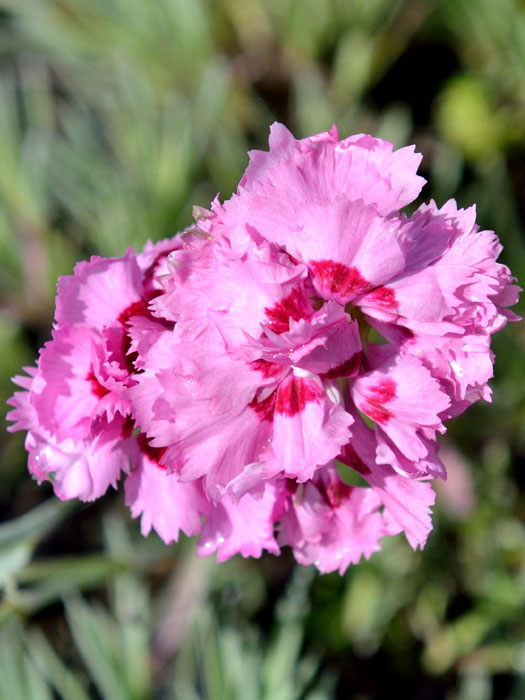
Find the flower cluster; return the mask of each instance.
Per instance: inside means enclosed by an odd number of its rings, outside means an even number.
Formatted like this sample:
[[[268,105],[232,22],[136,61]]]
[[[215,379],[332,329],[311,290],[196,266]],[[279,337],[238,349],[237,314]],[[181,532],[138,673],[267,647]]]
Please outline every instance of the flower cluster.
[[[435,435],[445,431],[444,422],[480,399],[491,400],[487,381],[492,375],[491,334],[518,317],[508,310],[519,294],[507,267],[496,262],[501,247],[493,232],[477,230],[474,208],[459,210],[451,200],[439,210],[432,201],[408,217],[399,210],[416,198],[425,180],[416,174],[420,159],[411,146],[394,152],[390,143],[363,134],[339,140],[336,129],[297,141],[281,124],[272,126],[269,153],[254,151],[236,194],[223,204],[215,200],[210,211],[196,208],[195,225],[170,240],[148,245],[138,256],[131,249],[121,258],[95,258],[77,265],[73,275],[59,280],[53,336],[41,351],[37,366],[15,380],[23,389],[11,398],[13,430],[26,429],[30,471],[39,480],[50,479],[58,498],[94,500],[124,477],[125,499],[135,517],[140,515],[143,535],[154,529],[167,544],[180,535],[199,535],[198,553],[224,560],[236,553],[256,557],[289,544],[300,564],[314,564],[322,572],[341,571],[378,550],[381,537],[403,531],[412,547],[423,546],[431,528],[430,509],[434,500],[430,479],[445,476]]]

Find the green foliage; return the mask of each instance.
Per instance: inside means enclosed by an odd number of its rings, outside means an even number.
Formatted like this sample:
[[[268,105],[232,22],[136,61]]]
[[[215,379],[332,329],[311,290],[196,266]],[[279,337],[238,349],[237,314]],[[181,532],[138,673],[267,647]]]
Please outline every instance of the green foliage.
[[[206,599],[209,589],[222,588],[218,569],[198,560],[190,548],[174,557],[171,549],[157,549],[142,541],[139,546],[148,550],[148,557],[137,556],[137,547],[126,527],[123,513],[111,512],[103,521],[104,551],[99,558],[81,556],[70,559],[41,560],[31,568],[32,546],[67,515],[67,508],[48,502],[35,511],[3,527],[0,540],[26,546],[24,560],[7,570],[12,559],[2,558],[4,600],[0,614],[0,697],[51,699],[54,691],[62,700],[86,700],[94,690],[104,700],[144,700],[160,694],[173,700],[203,697],[251,700],[319,700],[332,697],[335,675],[320,670],[320,657],[312,652],[303,654],[304,620],[309,611],[308,595],[314,572],[297,568],[278,604],[267,641],[254,627],[245,623],[239,627],[219,623],[218,613]],[[175,559],[174,575],[160,595],[160,605],[155,610],[146,578],[154,563],[170,566]],[[54,602],[62,602],[63,609],[48,626],[52,628],[54,641],[30,618]],[[106,604],[99,597],[89,602],[79,595],[78,589],[105,591]],[[60,574],[61,586],[52,586],[53,574]],[[176,650],[175,664],[168,663]],[[174,628],[165,625],[167,619]]]
[[[8,378],[33,361],[37,347],[49,336],[56,279],[90,254],[120,255],[129,247],[172,234],[190,224],[192,205],[207,206],[217,191],[228,198],[245,168],[248,148],[265,148],[269,124],[279,118],[301,137],[338,123],[341,135],[367,130],[401,145],[414,142],[424,155],[425,200],[455,197],[463,207],[477,201],[480,226],[495,229],[505,246],[502,259],[525,280],[524,212],[525,208],[525,10],[520,0],[325,0],[0,0],[0,327],[2,416],[13,388]],[[221,565],[195,558],[193,541],[167,548],[153,535],[144,540],[118,500],[110,496],[94,507],[59,503],[26,476],[21,435],[0,436],[3,524],[0,528],[0,697],[13,698],[236,698],[259,700],[282,698],[377,698],[397,690],[401,696],[477,700],[501,697],[518,700],[525,696],[525,502],[521,469],[525,452],[525,326],[514,323],[495,338],[496,370],[493,405],[477,406],[451,424],[445,456],[452,478],[438,493],[434,530],[424,552],[413,553],[401,537],[386,542],[383,551],[341,576],[320,577],[291,565],[288,555],[254,562],[238,558]]]

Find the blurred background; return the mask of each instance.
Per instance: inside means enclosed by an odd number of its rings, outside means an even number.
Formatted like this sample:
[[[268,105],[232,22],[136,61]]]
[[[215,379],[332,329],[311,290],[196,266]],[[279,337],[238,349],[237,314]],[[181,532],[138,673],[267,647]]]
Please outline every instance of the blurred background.
[[[174,233],[190,223],[192,204],[207,206],[216,193],[229,198],[247,165],[247,149],[266,148],[270,123],[279,119],[299,138],[338,125],[341,137],[362,131],[391,140],[398,147],[413,143],[424,156],[421,173],[429,180],[420,200],[456,198],[462,207],[477,202],[479,226],[495,230],[506,247],[500,259],[525,281],[525,2],[517,0],[0,0],[0,413],[13,389],[10,377],[35,359],[39,346],[49,338],[57,277],[94,253],[112,257]],[[197,560],[191,539],[166,548],[155,534],[144,540],[115,492],[94,504],[58,503],[49,485],[39,486],[28,477],[22,435],[0,431],[0,697],[12,700],[158,699],[319,700],[326,698],[372,700],[397,694],[408,700],[525,699],[525,333],[523,324],[513,324],[495,337],[494,403],[476,406],[451,423],[442,447],[450,481],[439,486],[434,529],[424,552],[413,552],[402,536],[385,541],[383,551],[340,577],[294,566],[290,553],[258,560]]]

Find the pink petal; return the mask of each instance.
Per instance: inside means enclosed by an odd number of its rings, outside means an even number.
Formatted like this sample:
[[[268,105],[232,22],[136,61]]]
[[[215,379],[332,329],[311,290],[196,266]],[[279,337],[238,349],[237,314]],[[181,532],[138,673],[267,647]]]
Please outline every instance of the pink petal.
[[[428,448],[421,432],[421,428],[444,431],[439,414],[448,408],[450,401],[441,388],[439,383],[422,364],[418,359],[407,356],[360,376],[352,383],[351,394],[357,408],[370,418],[397,446],[408,459],[416,461],[428,455]]]
[[[189,536],[197,534],[202,530],[201,516],[208,513],[210,506],[204,495],[200,480],[182,484],[176,475],[169,473],[144,452],[139,452],[135,460],[135,468],[127,477],[125,483],[125,503],[129,506],[133,517],[141,516],[141,532],[145,537],[153,528],[166,544],[178,540],[180,531]]]
[[[122,470],[126,470],[130,456],[130,447],[122,431],[123,419],[116,419],[110,424],[101,423],[94,435],[89,441],[76,441],[70,438],[59,441],[53,436],[38,428],[28,432],[26,447],[29,453],[29,471],[39,480],[52,479],[53,487],[56,494],[62,500],[77,498],[84,501],[92,501],[104,494],[111,484],[115,489]]]
[[[280,544],[288,544],[292,547],[297,561],[304,565],[314,564],[322,574],[337,570],[342,574],[351,563],[358,563],[362,556],[369,558],[372,553],[380,549],[379,538],[384,534],[383,520],[379,510],[380,500],[372,490],[347,486],[340,479],[334,466],[328,466],[317,472],[315,479],[295,488],[293,484],[289,485],[289,498],[284,507],[278,540]]]
[[[21,375],[15,376],[12,381],[24,390],[15,392],[11,398],[6,401],[10,405],[14,408],[6,414],[6,419],[14,422],[6,428],[10,432],[15,432],[19,430],[28,430],[37,425],[37,418],[35,410],[29,399],[33,379],[37,372],[37,367],[24,367],[27,376]]]
[[[205,522],[199,542],[197,551],[199,556],[208,556],[217,550],[217,561],[224,561],[239,552],[244,558],[251,556],[259,559],[264,549],[274,554],[281,553],[274,537],[274,521],[275,489],[272,484],[267,484],[262,495],[255,499],[248,494],[244,496],[237,502],[226,496],[211,510]]]
[[[291,375],[279,384],[276,400],[273,433],[273,447],[276,463],[286,476],[295,477],[300,481],[305,481],[313,476],[316,469],[336,457],[342,446],[348,439],[350,434],[348,427],[353,422],[351,416],[345,412],[342,406],[334,404],[327,398],[323,389],[315,380]]]
[[[351,193],[354,200],[362,199],[368,204],[373,204],[382,215],[388,215],[399,210],[418,196],[425,180],[416,174],[422,157],[415,153],[413,145],[394,152],[392,143],[361,134],[339,141],[336,126],[330,130],[302,140],[295,140],[291,134],[283,125],[275,123],[271,127],[269,152],[251,151],[249,165],[240,184],[239,192],[254,190],[261,180],[275,178],[274,173],[280,170],[296,168],[300,172],[315,168],[320,172],[318,185],[330,193],[336,192]]]
[[[412,547],[423,546],[432,527],[430,509],[436,499],[429,482],[401,476],[387,465],[378,464],[375,458],[375,442],[373,434],[360,418],[356,417],[351,443],[344,447],[340,458],[361,475],[371,486],[384,505],[389,517],[396,523],[398,529],[403,531]]]
[[[279,334],[266,329],[265,335],[249,345],[268,363],[274,363],[287,367],[293,366],[320,376],[326,379],[355,375],[360,369],[362,348],[360,340],[358,323],[352,320],[336,302],[327,302],[320,310],[312,314],[308,320],[289,321],[290,330]]]
[[[59,278],[55,317],[57,324],[79,324],[89,326],[94,329],[102,330],[106,326],[114,325],[122,313],[133,304],[142,301],[143,291],[141,273],[131,248],[124,257],[107,259],[94,257],[88,262],[78,263],[75,268],[74,275]]]

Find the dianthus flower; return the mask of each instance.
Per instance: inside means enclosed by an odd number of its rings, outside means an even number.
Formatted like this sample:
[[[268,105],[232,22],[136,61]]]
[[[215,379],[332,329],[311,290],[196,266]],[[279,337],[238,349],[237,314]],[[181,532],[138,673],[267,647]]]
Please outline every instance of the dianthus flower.
[[[14,378],[23,390],[11,398],[13,429],[26,429],[30,472],[39,480],[50,478],[59,498],[97,499],[123,475],[125,498],[145,535],[153,528],[167,544],[180,534],[200,534],[198,554],[260,556],[263,550],[276,554],[288,544],[300,564],[314,564],[321,572],[340,571],[379,550],[381,537],[403,531],[412,547],[423,546],[431,529],[432,477],[445,477],[435,434],[445,432],[444,422],[479,399],[491,400],[487,381],[492,375],[491,335],[517,316],[508,310],[519,294],[507,267],[496,262],[501,247],[494,233],[477,229],[474,207],[462,211],[451,200],[440,209],[432,202],[408,217],[399,211],[417,197],[425,180],[416,174],[420,159],[411,146],[394,152],[390,143],[361,134],[340,141],[336,129],[297,141],[282,125],[271,128],[269,153],[254,151],[236,194],[222,205],[216,198],[210,210],[195,209],[195,225],[173,238],[116,259],[93,258],[59,281],[53,336],[26,377]]]

